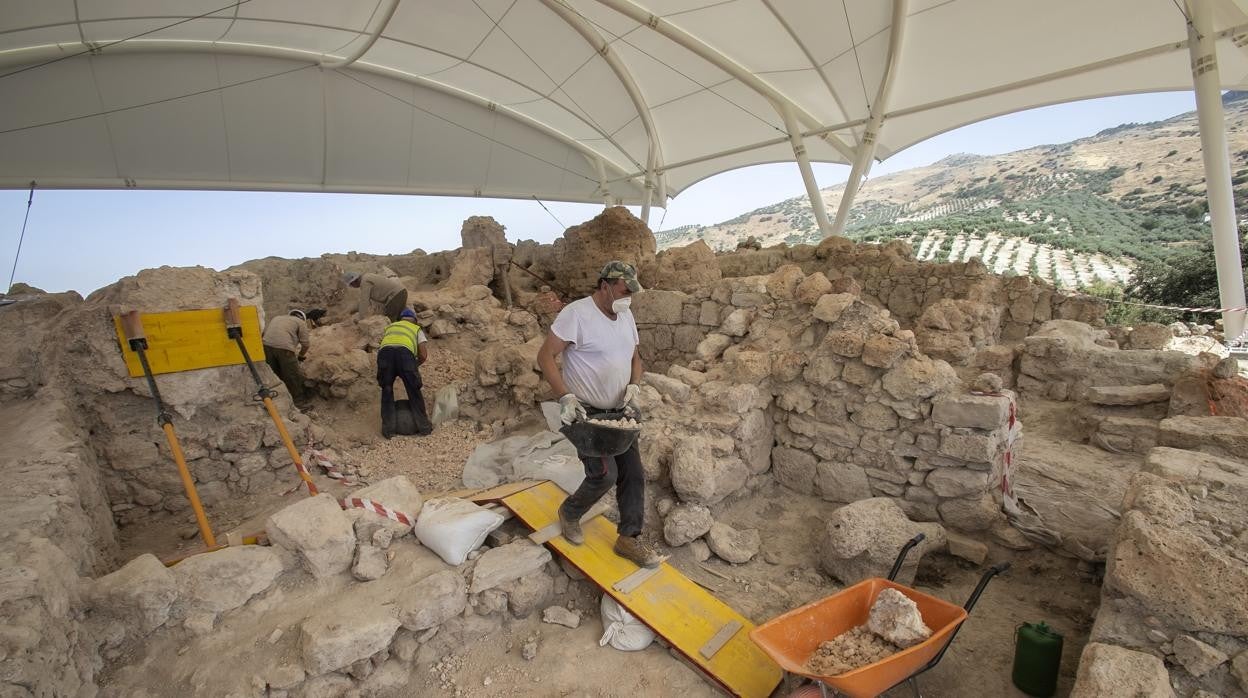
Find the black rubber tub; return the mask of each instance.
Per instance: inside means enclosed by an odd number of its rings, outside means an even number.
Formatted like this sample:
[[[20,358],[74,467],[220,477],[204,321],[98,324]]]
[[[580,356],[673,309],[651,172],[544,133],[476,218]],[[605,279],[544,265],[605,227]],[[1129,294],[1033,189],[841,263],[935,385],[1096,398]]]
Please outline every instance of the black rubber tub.
[[[568,425],[561,426],[560,431],[576,448],[579,455],[592,457],[615,456],[628,450],[636,441],[640,433],[640,429],[629,429],[600,426],[584,421],[578,421]],[[591,418],[601,420],[622,420],[626,417],[622,411],[595,413]]]

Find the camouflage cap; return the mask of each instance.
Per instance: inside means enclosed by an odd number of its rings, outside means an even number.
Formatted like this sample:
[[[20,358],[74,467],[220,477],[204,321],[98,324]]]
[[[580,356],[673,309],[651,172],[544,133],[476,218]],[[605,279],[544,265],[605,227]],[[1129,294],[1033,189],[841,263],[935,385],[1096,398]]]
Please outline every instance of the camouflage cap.
[[[603,268],[600,274],[600,279],[623,279],[631,292],[636,293],[640,292],[644,290],[637,278],[637,273],[634,266],[625,262],[617,260],[614,260],[607,263]]]

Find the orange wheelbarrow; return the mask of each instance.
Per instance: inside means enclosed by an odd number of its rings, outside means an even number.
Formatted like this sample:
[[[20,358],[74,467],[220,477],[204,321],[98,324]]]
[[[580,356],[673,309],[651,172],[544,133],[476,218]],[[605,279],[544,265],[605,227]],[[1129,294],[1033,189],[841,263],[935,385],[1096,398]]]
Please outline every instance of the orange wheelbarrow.
[[[1009,568],[1008,562],[993,566],[984,573],[963,607],[894,582],[910,550],[925,538],[920,533],[904,545],[887,578],[869,578],[830,596],[786,613],[756,627],[750,634],[751,639],[787,672],[812,680],[802,693],[824,696],[843,694],[852,698],[873,698],[903,683],[908,683],[916,697],[921,698],[916,680],[917,676],[937,665],[991,579]],[[934,631],[928,639],[881,660],[838,675],[819,675],[810,672],[804,665],[821,643],[867,622],[870,609],[880,592],[887,588],[893,588],[915,601],[926,625]]]

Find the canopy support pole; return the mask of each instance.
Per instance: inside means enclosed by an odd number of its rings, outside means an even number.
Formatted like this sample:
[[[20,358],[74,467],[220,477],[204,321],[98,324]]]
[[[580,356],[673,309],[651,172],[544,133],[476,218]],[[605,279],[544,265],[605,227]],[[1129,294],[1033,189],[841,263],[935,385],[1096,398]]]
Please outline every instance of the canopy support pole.
[[[1210,215],[1218,279],[1220,303],[1223,308],[1245,307],[1245,291],[1242,271],[1237,221],[1232,185],[1212,17],[1212,0],[1187,0],[1190,20],[1188,25],[1189,43]],[[1245,311],[1223,313],[1225,340],[1231,342],[1244,332]]]
[[[607,178],[605,166],[601,157],[596,157],[592,159],[596,168],[599,181],[599,190],[602,197],[602,201],[605,209],[610,206],[610,190]]]
[[[775,105],[783,119],[795,157],[798,163],[806,190],[820,230],[821,237],[826,237],[831,229],[824,200],[816,182],[806,148],[803,141],[802,131],[791,109],[782,105]]]
[[[893,0],[887,64],[877,92],[875,102],[871,105],[870,116],[865,126],[837,210],[836,217],[829,234],[839,236],[843,235],[850,211],[863,179],[869,173],[897,71],[905,29],[908,0]]]

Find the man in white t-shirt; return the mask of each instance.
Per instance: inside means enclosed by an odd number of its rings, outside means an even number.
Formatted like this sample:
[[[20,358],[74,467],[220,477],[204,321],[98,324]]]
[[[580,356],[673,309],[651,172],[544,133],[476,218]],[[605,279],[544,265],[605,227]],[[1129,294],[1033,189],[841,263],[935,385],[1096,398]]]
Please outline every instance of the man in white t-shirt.
[[[544,377],[560,397],[561,419],[565,425],[599,412],[621,410],[636,413],[636,401],[643,369],[638,349],[639,337],[629,306],[632,294],[642,291],[633,265],[613,260],[604,266],[594,293],[561,309],[537,357]],[[644,510],[644,476],[637,443],[616,457],[581,456],[587,476],[579,488],[565,500],[558,513],[563,536],[569,543],[580,545],[584,539],[579,520],[614,484],[620,515],[615,553],[644,567],[657,567],[663,558],[638,538],[642,529]],[[554,360],[562,353],[562,373]]]

